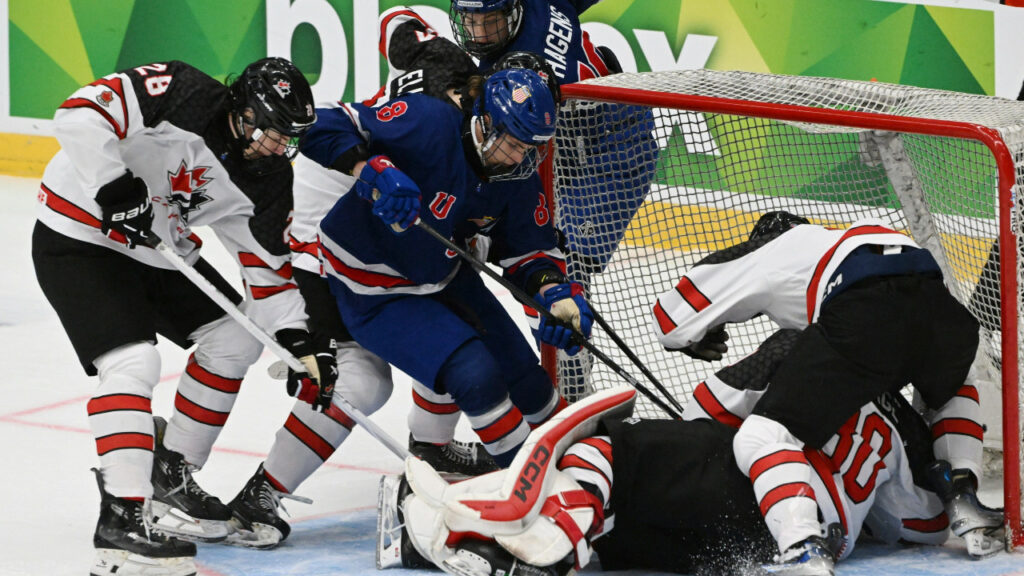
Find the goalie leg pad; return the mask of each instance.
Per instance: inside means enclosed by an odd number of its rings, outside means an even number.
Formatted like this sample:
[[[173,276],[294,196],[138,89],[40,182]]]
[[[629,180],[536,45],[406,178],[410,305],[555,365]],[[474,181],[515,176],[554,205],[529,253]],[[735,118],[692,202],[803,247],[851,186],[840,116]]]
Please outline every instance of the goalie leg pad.
[[[450,485],[427,464],[414,458],[406,461],[407,477],[414,494],[405,500],[406,527],[418,551],[439,566],[453,555],[462,536],[471,533],[488,538],[496,538],[518,557],[533,565],[550,565],[573,553],[580,565],[587,563],[590,553],[586,538],[601,528],[603,509],[599,499],[585,492],[572,477],[557,470],[555,464],[572,444],[595,433],[599,422],[604,418],[629,417],[637,392],[628,386],[598,393],[568,408],[532,433],[510,469],[495,472]]]

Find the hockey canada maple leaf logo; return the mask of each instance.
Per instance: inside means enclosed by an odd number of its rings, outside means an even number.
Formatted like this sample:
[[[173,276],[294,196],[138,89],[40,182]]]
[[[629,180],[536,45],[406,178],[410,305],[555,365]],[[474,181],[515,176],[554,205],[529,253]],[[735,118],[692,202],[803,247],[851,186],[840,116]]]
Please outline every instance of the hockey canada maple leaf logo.
[[[205,193],[207,185],[215,179],[204,176],[211,168],[207,166],[198,166],[189,171],[183,159],[176,172],[168,172],[168,179],[171,189],[169,201],[179,206],[182,219],[187,222],[189,212],[197,209],[203,204],[211,200]]]
[[[110,90],[105,90],[99,94],[96,98],[97,102],[103,106],[108,108],[113,99],[113,92]]]

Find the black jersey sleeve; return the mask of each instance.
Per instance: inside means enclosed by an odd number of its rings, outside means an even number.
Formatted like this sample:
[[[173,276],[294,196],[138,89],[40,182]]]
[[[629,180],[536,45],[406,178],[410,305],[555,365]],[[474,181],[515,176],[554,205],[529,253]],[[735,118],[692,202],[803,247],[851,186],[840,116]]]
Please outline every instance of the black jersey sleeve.
[[[201,135],[213,119],[223,114],[227,102],[228,90],[226,86],[192,66],[180,61],[170,61],[163,63],[152,63],[121,71],[131,82],[145,126],[152,127],[166,121],[182,129]]]
[[[387,57],[390,65],[395,70],[406,72],[391,82],[390,91],[393,98],[411,92],[421,92],[437,98],[446,98],[447,89],[463,86],[470,76],[477,73],[477,68],[471,57],[454,43],[438,35],[418,19],[410,19],[395,28],[390,39]]]

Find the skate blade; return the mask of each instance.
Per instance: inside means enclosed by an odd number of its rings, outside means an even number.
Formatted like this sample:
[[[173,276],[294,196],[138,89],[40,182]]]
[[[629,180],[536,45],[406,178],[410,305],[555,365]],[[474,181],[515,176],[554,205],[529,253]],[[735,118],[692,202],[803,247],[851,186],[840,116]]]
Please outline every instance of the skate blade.
[[[154,500],[151,504],[153,518],[152,527],[158,532],[181,539],[196,542],[213,543],[226,539],[231,531],[226,522],[222,521],[195,518],[175,507]]]
[[[379,482],[377,509],[377,544],[375,558],[377,569],[380,570],[395,567],[402,567],[401,546],[401,526],[398,522],[397,498],[396,493],[400,483],[400,477],[396,475],[382,475]]]
[[[229,522],[234,530],[221,542],[228,545],[257,549],[271,549],[277,547],[283,539],[280,531],[276,528],[267,524],[257,523],[252,523],[252,529],[245,528],[234,518]]]
[[[835,576],[834,564],[814,559],[806,562],[791,564],[767,564],[761,565],[759,575],[786,576]]]
[[[979,560],[987,558],[996,554],[1004,549],[1003,529],[978,529],[970,531],[962,535],[969,557],[974,560]]]
[[[110,549],[98,549],[95,561],[90,572],[90,576],[195,576],[198,571],[192,557],[152,558],[139,555],[124,550]]]

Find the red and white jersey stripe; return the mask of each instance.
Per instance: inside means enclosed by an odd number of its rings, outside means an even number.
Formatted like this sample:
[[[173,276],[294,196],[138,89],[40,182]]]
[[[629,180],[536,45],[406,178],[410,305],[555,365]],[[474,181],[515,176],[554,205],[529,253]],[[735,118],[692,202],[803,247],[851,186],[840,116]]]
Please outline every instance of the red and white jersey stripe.
[[[758,248],[731,260],[699,264],[690,269],[674,287],[659,296],[653,306],[652,327],[662,345],[670,349],[680,349],[700,340],[710,327],[727,322],[743,322],[763,313],[783,328],[801,329],[817,319],[829,279],[838,266],[853,250],[862,245],[903,246],[917,247],[916,243],[906,235],[885,227],[880,220],[866,219],[855,222],[848,230],[833,230],[815,225],[800,225]]]
[[[425,295],[441,291],[454,278],[461,266],[461,261],[456,262],[451,271],[441,282],[433,284],[417,284],[386,264],[369,264],[363,262],[325,235],[322,235],[320,241],[320,251],[326,273],[338,279],[355,293],[365,295],[404,294]]]

